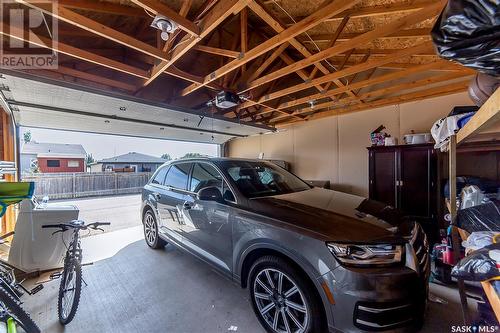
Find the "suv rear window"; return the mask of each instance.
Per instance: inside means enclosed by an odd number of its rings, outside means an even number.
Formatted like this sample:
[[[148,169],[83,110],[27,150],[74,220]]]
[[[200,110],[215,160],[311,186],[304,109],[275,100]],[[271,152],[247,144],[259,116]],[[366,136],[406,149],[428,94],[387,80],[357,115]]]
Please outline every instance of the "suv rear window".
[[[165,185],[170,186],[174,188],[185,190],[187,187],[188,176],[192,163],[182,163],[180,164],[172,165],[169,170],[165,181]]]
[[[163,185],[164,183],[165,177],[168,170],[168,167],[163,167],[157,172],[151,182],[152,184],[156,184]]]

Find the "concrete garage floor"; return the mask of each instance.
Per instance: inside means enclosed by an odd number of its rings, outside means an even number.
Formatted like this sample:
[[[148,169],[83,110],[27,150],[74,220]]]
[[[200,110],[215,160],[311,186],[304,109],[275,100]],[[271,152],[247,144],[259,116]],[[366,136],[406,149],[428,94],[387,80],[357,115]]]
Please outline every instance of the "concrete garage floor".
[[[91,205],[84,205],[82,200],[75,201],[82,209],[82,217],[90,221],[108,217],[120,229],[122,221],[136,226],[85,238],[83,242],[84,262],[95,261],[93,265],[84,267],[83,274],[88,286],[83,288],[79,307],[74,321],[64,328],[59,325],[57,317],[57,297],[60,280],[50,281],[38,295],[24,297],[25,307],[44,332],[90,333],[115,332],[229,332],[229,327],[236,326],[238,332],[264,332],[253,313],[247,291],[240,288],[199,260],[169,245],[163,250],[154,251],[148,248],[142,238],[142,230],[137,212],[138,205],[131,212],[128,207],[132,207],[138,196],[89,199]],[[460,325],[461,317],[458,294],[454,288],[430,284],[431,294],[446,300],[449,304],[429,303],[426,320],[422,332],[451,332],[451,325]],[[471,311],[475,306],[471,299]]]
[[[231,326],[236,326],[238,332],[263,332],[252,311],[247,292],[213,270],[206,264],[191,256],[168,245],[164,250],[153,251],[148,248],[142,239],[125,247],[112,257],[84,267],[83,277],[89,285],[83,289],[77,314],[73,322],[64,328],[59,325],[57,317],[57,296],[59,280],[48,283],[40,293],[33,297],[25,296],[25,307],[32,315],[44,332],[90,333],[113,332],[227,332]],[[451,332],[451,325],[459,325],[461,315],[457,293],[454,289],[431,284],[431,293],[447,300],[448,304],[429,303],[426,321],[422,332]]]

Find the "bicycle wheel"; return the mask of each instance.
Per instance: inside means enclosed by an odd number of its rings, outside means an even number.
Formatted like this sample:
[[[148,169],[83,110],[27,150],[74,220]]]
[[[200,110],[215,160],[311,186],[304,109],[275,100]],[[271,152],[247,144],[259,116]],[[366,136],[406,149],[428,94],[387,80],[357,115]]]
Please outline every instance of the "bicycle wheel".
[[[40,330],[36,324],[25,311],[20,305],[20,302],[18,301],[2,287],[0,287],[0,312],[6,311],[6,316],[9,316],[13,318],[19,326],[23,328],[26,333],[40,333]]]
[[[78,306],[81,292],[82,274],[80,263],[76,260],[70,260],[65,263],[60,286],[58,298],[58,312],[59,320],[62,325],[66,325],[72,321],[76,313]]]

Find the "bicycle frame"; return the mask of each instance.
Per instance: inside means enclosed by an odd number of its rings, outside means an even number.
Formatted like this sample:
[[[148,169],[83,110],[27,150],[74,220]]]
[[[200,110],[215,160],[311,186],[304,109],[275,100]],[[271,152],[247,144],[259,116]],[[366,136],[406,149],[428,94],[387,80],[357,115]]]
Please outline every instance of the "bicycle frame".
[[[82,250],[80,240],[79,229],[73,229],[72,231],[73,233],[71,243],[69,247],[68,248],[65,258],[65,264],[67,260],[71,260],[76,259],[80,264],[82,261]]]

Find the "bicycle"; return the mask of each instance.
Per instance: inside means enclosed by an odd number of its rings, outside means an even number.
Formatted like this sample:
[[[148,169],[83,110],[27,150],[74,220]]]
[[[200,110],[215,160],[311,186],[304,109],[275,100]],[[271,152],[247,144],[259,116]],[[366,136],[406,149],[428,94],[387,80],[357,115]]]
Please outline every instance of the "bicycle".
[[[23,287],[21,283],[17,282],[14,272],[14,268],[8,264],[0,260],[0,332],[15,333],[17,332],[16,326],[20,326],[26,333],[39,333],[41,332],[39,328],[29,315],[21,306],[21,301],[20,299],[24,292],[32,295],[43,289],[43,285],[38,285],[30,291]],[[12,232],[5,235],[0,236],[0,244],[5,242],[6,238],[15,234]]]
[[[111,224],[108,222],[95,222],[86,225],[84,221],[80,220],[74,220],[67,223],[42,225],[42,228],[56,228],[61,229],[51,233],[54,235],[58,233],[62,233],[69,230],[73,230],[73,234],[65,256],[63,270],[61,274],[61,280],[58,297],[58,312],[59,320],[62,325],[67,325],[72,321],[76,313],[79,303],[81,291],[82,277],[82,252],[79,231],[91,229],[104,231],[100,226]]]

